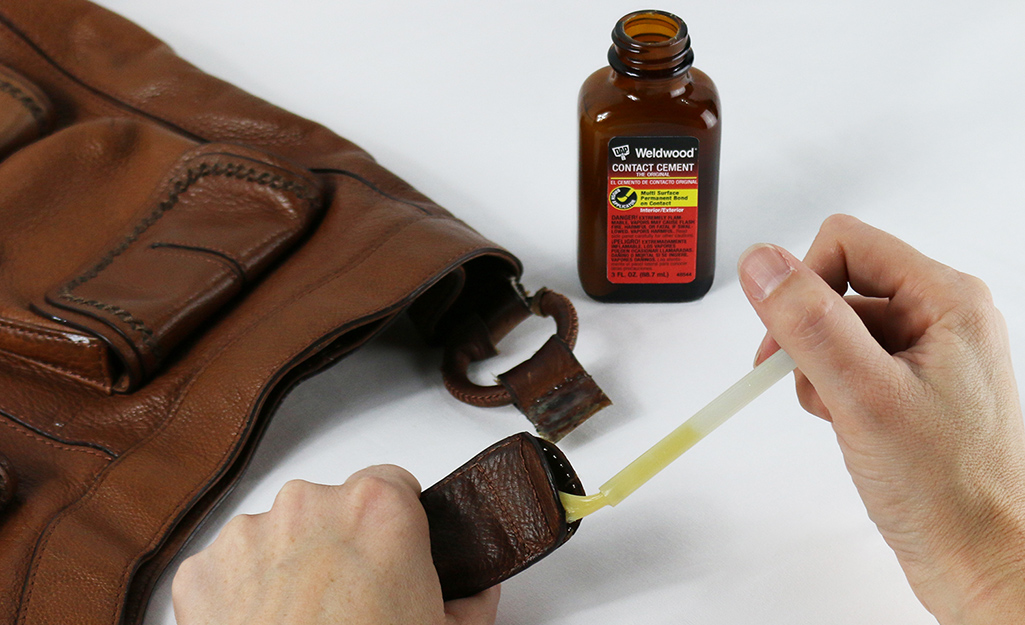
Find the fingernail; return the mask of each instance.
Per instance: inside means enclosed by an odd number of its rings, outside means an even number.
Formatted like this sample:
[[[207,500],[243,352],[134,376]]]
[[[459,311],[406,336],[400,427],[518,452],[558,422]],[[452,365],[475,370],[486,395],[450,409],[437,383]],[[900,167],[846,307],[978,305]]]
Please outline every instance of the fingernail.
[[[768,244],[757,244],[752,246],[742,254],[738,262],[738,270],[741,282],[745,290],[751,298],[757,301],[761,301],[768,297],[794,270],[776,247]]]

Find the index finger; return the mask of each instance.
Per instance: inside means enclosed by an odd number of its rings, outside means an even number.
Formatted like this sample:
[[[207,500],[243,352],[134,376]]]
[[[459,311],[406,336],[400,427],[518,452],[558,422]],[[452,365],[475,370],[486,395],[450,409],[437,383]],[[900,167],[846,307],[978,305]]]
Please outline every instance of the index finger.
[[[956,284],[960,274],[950,267],[928,257],[898,238],[847,215],[833,215],[825,220],[804,260],[805,264],[819,275],[839,294],[845,294],[849,286],[859,294],[869,297],[886,298],[893,301],[895,310],[928,326],[961,301]]]

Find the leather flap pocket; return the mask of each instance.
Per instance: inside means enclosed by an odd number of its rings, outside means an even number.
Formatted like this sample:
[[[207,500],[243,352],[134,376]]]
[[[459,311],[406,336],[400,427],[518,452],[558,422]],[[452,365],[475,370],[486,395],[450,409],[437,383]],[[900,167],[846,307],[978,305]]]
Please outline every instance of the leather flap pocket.
[[[82,166],[61,173],[76,180],[53,182],[62,189],[52,192],[32,187],[24,195],[41,202],[45,231],[17,234],[19,253],[34,256],[35,272],[53,276],[40,290],[33,284],[21,284],[21,291],[36,291],[27,300],[38,321],[83,335],[82,348],[99,338],[107,357],[107,366],[75,372],[107,390],[130,391],[151,378],[174,347],[195,333],[206,320],[251,283],[310,226],[320,205],[318,184],[303,169],[256,150],[228,144],[198,145],[157,127],[124,121],[100,120],[69,128],[15,155],[20,159],[30,149],[40,153],[24,157],[40,161],[59,150],[77,153]],[[44,186],[51,182],[40,173],[26,185]],[[17,206],[11,212],[30,223]],[[58,364],[63,369],[76,366],[67,360]]]

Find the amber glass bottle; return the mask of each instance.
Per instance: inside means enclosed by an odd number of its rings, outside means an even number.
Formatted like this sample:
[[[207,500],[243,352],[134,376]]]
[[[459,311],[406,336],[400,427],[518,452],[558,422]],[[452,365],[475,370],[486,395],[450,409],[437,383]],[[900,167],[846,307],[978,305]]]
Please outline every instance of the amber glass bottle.
[[[710,289],[714,274],[720,134],[720,105],[716,87],[708,76],[692,66],[693,54],[685,22],[668,12],[649,10],[628,14],[615,25],[608,57],[610,66],[597,71],[584,82],[579,95],[580,149],[578,270],[585,292],[601,302],[653,302],[688,301],[700,298]]]

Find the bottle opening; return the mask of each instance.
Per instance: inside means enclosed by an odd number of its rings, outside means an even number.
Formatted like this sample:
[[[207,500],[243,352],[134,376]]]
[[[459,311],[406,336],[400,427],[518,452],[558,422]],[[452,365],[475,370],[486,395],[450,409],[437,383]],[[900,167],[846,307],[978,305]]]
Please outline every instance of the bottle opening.
[[[623,22],[623,30],[628,37],[638,42],[648,44],[670,41],[678,36],[681,30],[679,20],[673,16],[649,12],[631,15]]]
[[[686,72],[694,62],[687,26],[679,17],[668,12],[655,10],[645,10],[628,14],[617,23],[612,33],[613,45],[609,52],[609,63],[618,73],[637,78],[670,78]]]

